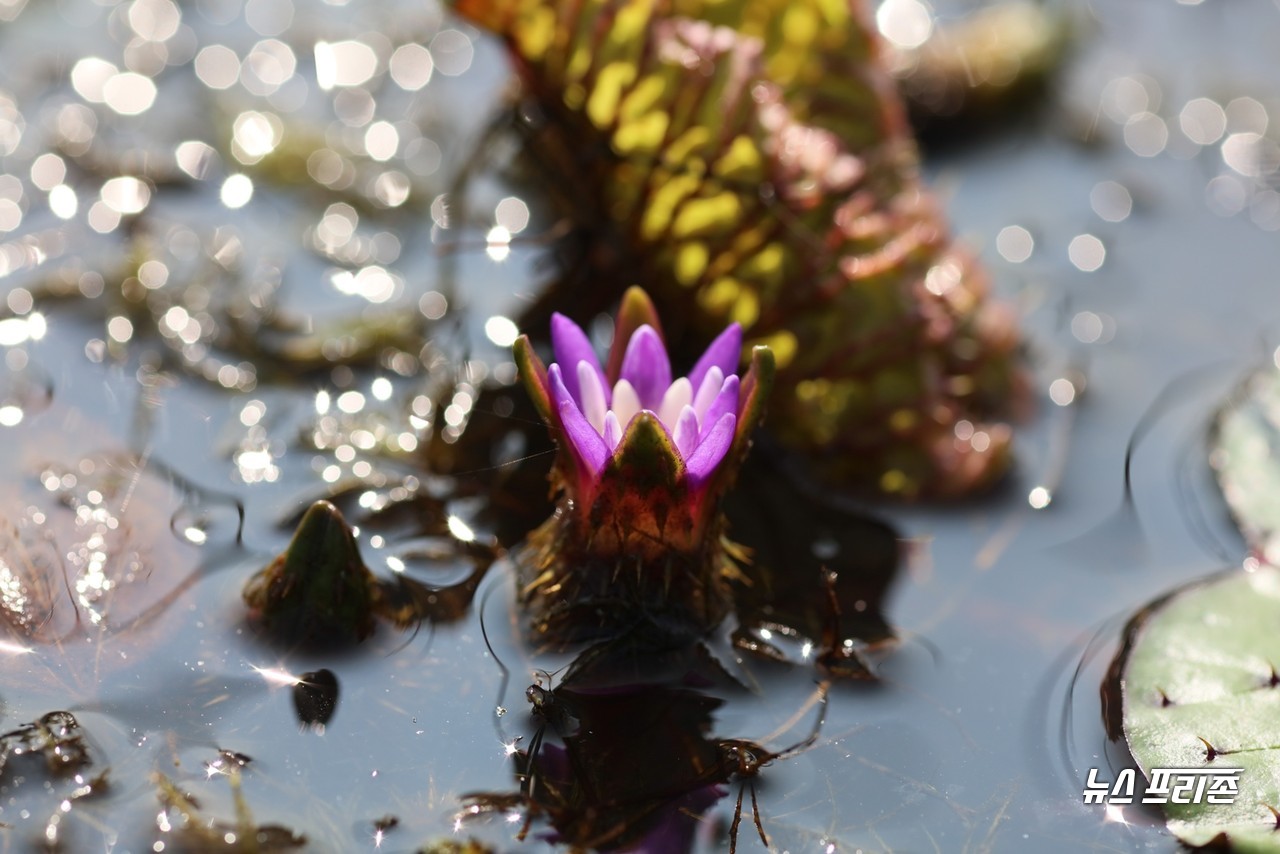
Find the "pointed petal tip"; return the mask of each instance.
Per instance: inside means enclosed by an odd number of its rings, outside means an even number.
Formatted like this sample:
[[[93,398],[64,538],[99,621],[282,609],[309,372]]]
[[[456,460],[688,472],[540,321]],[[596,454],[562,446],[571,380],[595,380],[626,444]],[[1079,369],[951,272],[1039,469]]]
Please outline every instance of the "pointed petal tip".
[[[718,367],[725,376],[737,373],[742,354],[742,327],[735,321],[725,328],[710,344],[689,373],[689,379],[695,388],[699,387],[707,374],[712,367]]]
[[[546,368],[550,386],[554,394],[562,390],[567,396],[567,389],[565,386],[563,373],[559,364],[554,362]]]
[[[687,460],[698,444],[700,430],[697,414],[691,405],[685,405],[674,420],[674,427],[672,431],[673,441],[682,458]]]
[[[731,375],[725,378],[717,394],[703,416],[701,422],[703,426],[701,435],[707,436],[719,420],[726,414],[741,415],[740,408],[742,401],[739,378],[735,375]]]
[[[635,331],[646,325],[653,329],[662,341],[662,328],[654,304],[646,292],[637,286],[632,286],[625,292],[616,315],[614,340],[607,360],[606,373],[610,383],[615,383],[620,376],[625,349],[631,340]]]
[[[732,413],[726,413],[720,417],[706,434],[693,452],[685,461],[687,478],[691,486],[698,487],[707,481],[716,470],[725,457],[734,440],[737,417]]]
[[[637,393],[642,407],[653,410],[659,409],[663,397],[672,383],[669,358],[661,338],[655,329],[647,324],[643,324],[635,330],[626,346],[620,369],[620,378],[628,381]]]
[[[565,385],[575,401],[581,402],[581,390],[578,377],[577,365],[584,361],[598,376],[604,386],[604,374],[597,356],[588,336],[578,324],[566,316],[557,312],[552,315],[550,327],[553,353],[557,364],[562,366]]]
[[[608,411],[605,416],[604,422],[603,437],[610,453],[616,449],[622,437],[622,427],[617,416],[613,411]]]

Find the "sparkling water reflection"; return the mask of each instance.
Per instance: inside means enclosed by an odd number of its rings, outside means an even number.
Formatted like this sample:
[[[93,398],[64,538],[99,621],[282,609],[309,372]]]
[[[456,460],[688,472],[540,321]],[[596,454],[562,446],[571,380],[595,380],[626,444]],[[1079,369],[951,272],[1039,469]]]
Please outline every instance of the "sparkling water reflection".
[[[546,461],[544,436],[516,430],[517,405],[489,392],[515,379],[507,348],[555,244],[537,176],[521,171],[514,137],[482,134],[508,80],[499,47],[427,2],[131,1],[0,2],[0,351],[0,432],[6,504],[0,603],[12,636],[0,642],[6,729],[67,708],[89,737],[90,775],[45,790],[36,768],[5,767],[3,818],[16,848],[56,840],[70,851],[115,844],[156,850],[188,823],[153,773],[194,796],[222,833],[241,833],[233,776],[259,822],[305,831],[318,850],[345,850],[384,839],[405,850],[450,833],[465,791],[515,791],[514,756],[540,729],[523,694],[537,672],[567,663],[535,655],[513,628],[509,568],[500,563],[458,597],[488,598],[488,608],[417,630],[383,624],[357,652],[330,656],[266,646],[244,625],[239,588],[279,550],[308,501],[327,495],[360,520],[360,546],[372,567],[419,583],[400,592],[411,607],[452,607],[476,566],[463,545],[519,538],[493,520],[535,511],[546,490],[537,470],[510,506],[490,507],[476,483],[524,473],[517,460]],[[1280,17],[1274,6],[1141,2],[1089,5],[1095,18],[1042,121],[934,163],[954,216],[1023,310],[1038,352],[1042,414],[1023,432],[1020,471],[1003,493],[961,508],[891,510],[914,556],[885,613],[848,610],[895,626],[906,641],[876,662],[881,686],[836,689],[815,747],[761,772],[760,807],[772,843],[793,849],[1175,848],[1143,815],[1091,812],[1078,797],[1087,766],[1123,763],[1103,739],[1095,687],[1121,612],[1218,565],[1189,530],[1171,472],[1221,394],[1190,390],[1135,454],[1133,516],[1103,517],[1120,496],[1124,444],[1151,399],[1186,369],[1221,358],[1240,370],[1274,352],[1274,230],[1280,229],[1280,133],[1269,117]],[[758,697],[725,690],[704,739],[762,738],[787,722],[814,687],[805,666],[778,672],[726,658],[726,666],[761,686]],[[899,48],[919,48],[945,30],[923,1],[882,4],[879,24]],[[525,816],[518,802],[495,821],[464,826],[506,851]],[[809,563],[866,558],[830,530],[800,551]],[[804,663],[814,652],[756,614],[751,630]],[[60,809],[108,767],[112,788]],[[953,440],[981,447],[991,437],[961,421]],[[460,442],[469,430],[493,431],[480,456]],[[707,808],[722,827],[732,818],[731,797]],[[294,689],[320,683],[333,689],[317,700]],[[514,674],[507,692],[496,659]],[[946,292],[943,273],[925,285]]]

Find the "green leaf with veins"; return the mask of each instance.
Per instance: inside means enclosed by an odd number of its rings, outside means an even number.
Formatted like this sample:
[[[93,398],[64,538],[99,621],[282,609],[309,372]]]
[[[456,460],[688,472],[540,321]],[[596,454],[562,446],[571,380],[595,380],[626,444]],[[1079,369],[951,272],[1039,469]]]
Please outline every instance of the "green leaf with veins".
[[[1149,778],[1152,768],[1241,767],[1239,793],[1232,804],[1165,804],[1169,829],[1188,845],[1227,844],[1232,850],[1280,852],[1280,831],[1273,807],[1280,808],[1280,683],[1275,669],[1280,663],[1280,569],[1265,565],[1253,573],[1234,572],[1181,591],[1143,611],[1131,624],[1123,668],[1123,728],[1132,756]]]
[[[1280,371],[1271,369],[1256,374],[1247,381],[1236,401],[1226,407],[1218,419],[1211,459],[1225,498],[1247,542],[1271,563],[1280,565]]]

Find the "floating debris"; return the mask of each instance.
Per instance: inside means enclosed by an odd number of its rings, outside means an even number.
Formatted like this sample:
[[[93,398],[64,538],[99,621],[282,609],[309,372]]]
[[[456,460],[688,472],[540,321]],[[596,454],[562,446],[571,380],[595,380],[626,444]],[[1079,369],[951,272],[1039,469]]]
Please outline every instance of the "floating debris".
[[[235,819],[229,822],[206,816],[195,798],[181,789],[170,778],[158,772],[151,776],[163,808],[156,818],[156,826],[161,836],[155,843],[163,848],[175,843],[177,850],[197,852],[244,852],[248,854],[267,854],[301,848],[308,843],[305,836],[283,826],[271,824],[256,825],[242,790],[240,768],[232,764],[225,773],[234,801]]]
[[[26,756],[38,756],[43,759],[46,768],[53,776],[64,776],[74,774],[92,764],[84,734],[77,720],[69,711],[55,711],[44,715],[39,720],[21,726],[0,736],[0,773],[6,769],[11,758]]]
[[[417,854],[495,854],[495,849],[476,840],[470,838],[462,841],[451,839],[440,840],[417,849]]]

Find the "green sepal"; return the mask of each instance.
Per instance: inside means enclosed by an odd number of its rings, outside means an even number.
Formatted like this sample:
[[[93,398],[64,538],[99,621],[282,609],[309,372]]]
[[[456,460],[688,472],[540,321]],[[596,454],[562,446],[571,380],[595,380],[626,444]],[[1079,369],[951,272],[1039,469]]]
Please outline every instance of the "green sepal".
[[[748,449],[751,435],[763,420],[767,401],[770,396],[776,373],[776,363],[774,353],[769,347],[758,345],[752,348],[749,368],[740,385],[740,403],[734,441],[727,456],[735,469],[741,462]]]
[[[703,519],[694,515],[695,505],[690,499],[684,463],[665,428],[652,412],[643,411],[632,419],[617,448],[607,462],[589,498],[584,501],[574,534],[588,553],[598,556],[608,555],[657,564],[662,563],[670,554],[695,552],[702,547]]]
[[[546,366],[536,353],[527,335],[521,334],[513,344],[513,354],[521,382],[539,414],[547,424],[558,424],[558,419],[553,417],[551,402],[549,394],[549,383]]]
[[[642,411],[633,418],[612,456],[607,462],[601,478],[602,482],[615,480],[625,488],[643,494],[659,489],[674,489],[684,479],[685,469],[683,461],[666,430],[652,412]]]
[[[665,340],[656,308],[645,290],[637,286],[631,286],[624,294],[616,316],[614,339],[609,353],[605,370],[607,379],[611,386],[618,381],[626,347],[633,333],[642,325],[649,325]]]
[[[775,356],[769,347],[758,345],[752,348],[749,368],[741,378],[738,415],[733,442],[716,470],[704,485],[703,494],[718,500],[732,485],[749,452],[754,432],[763,420],[776,373]]]
[[[535,351],[527,335],[520,335],[513,346],[513,353],[521,382],[540,416],[546,425],[557,448],[556,461],[551,480],[551,491],[553,495],[566,483],[574,483],[579,492],[583,492],[593,477],[592,473],[580,471],[575,454],[571,449],[569,440],[562,435],[562,426],[559,413],[555,411],[550,396],[550,385],[546,366]]]

